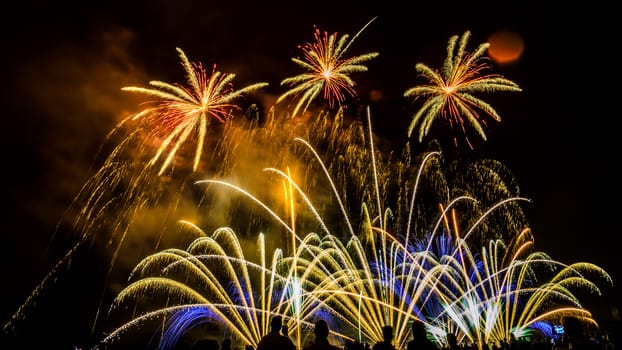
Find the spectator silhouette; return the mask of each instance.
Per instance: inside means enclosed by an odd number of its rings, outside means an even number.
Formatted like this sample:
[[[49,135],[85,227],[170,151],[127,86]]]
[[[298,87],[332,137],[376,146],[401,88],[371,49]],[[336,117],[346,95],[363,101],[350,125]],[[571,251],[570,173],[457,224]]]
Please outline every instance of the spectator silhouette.
[[[282,316],[276,315],[271,319],[270,330],[267,334],[263,336],[257,346],[257,350],[295,350],[295,346],[293,342],[288,337],[281,334],[280,332],[282,325]]]
[[[459,345],[455,334],[451,333],[447,333],[446,337],[447,339],[447,348],[445,349],[452,350],[461,350],[463,347]],[[509,344],[505,344],[504,348],[509,348]]]
[[[328,338],[329,332],[329,328],[327,323],[324,319],[320,319],[315,322],[314,332],[315,338],[314,342],[304,347],[304,350],[340,350],[340,348],[329,343]]]
[[[411,325],[412,337],[413,339],[407,343],[406,350],[438,350],[438,348],[433,342],[428,339],[427,335],[427,331],[423,322],[419,320],[415,320]]]
[[[559,344],[555,345],[554,350],[563,350],[567,349],[580,350],[604,350],[604,347],[592,339],[590,337],[584,329],[582,323],[578,318],[571,316],[565,316],[562,320],[562,324],[564,328],[564,340]]]
[[[389,325],[384,325],[382,329],[383,340],[376,343],[372,348],[372,350],[396,350],[394,346],[392,345],[393,337],[393,327]]]
[[[285,336],[289,338],[289,332],[288,325],[285,323],[283,323],[281,329],[281,333]]]
[[[231,350],[231,339],[227,338],[226,338],[222,341],[221,346],[221,350]]]

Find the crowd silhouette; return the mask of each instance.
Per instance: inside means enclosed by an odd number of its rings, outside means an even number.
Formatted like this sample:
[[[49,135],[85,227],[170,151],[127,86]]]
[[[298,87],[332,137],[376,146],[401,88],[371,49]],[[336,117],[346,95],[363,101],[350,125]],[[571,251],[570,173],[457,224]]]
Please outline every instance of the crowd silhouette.
[[[315,322],[314,332],[315,338],[314,342],[304,347],[304,350],[343,350],[338,347],[331,344],[328,339],[329,332],[329,328],[327,322],[322,319]]]
[[[295,350],[296,348],[294,344],[291,339],[287,336],[281,333],[282,325],[282,317],[277,315],[272,318],[270,325],[270,330],[267,334],[263,336],[258,345],[256,350],[273,350],[277,349],[288,350]]]
[[[393,327],[389,325],[386,325],[382,327],[382,333],[383,339],[375,344],[372,348],[374,350],[396,350],[396,349],[393,345]]]
[[[390,325],[382,326],[382,333],[383,339],[373,344],[364,343],[354,340],[347,340],[344,344],[336,345],[329,341],[330,328],[327,321],[323,319],[316,320],[313,331],[314,339],[298,348],[289,337],[287,324],[283,323],[282,316],[277,315],[272,317],[269,332],[263,335],[256,349],[251,345],[233,344],[230,338],[223,339],[220,348],[217,340],[211,339],[202,339],[194,343],[192,350],[335,350],[478,350],[477,345],[473,343],[459,342],[455,335],[447,334],[446,343],[441,345],[432,341],[427,330],[424,322],[418,320],[411,323],[411,340],[407,342],[405,348],[397,347],[394,343],[394,328]],[[585,328],[578,318],[568,316],[561,319],[564,331],[563,335],[556,339],[537,339],[513,338],[508,343],[486,344],[484,350],[615,350],[614,344],[604,337],[598,337]]]
[[[417,320],[412,323],[411,328],[412,340],[407,343],[406,350],[438,350],[438,347],[429,339],[427,335],[427,331],[423,322]],[[455,335],[453,339],[455,342]]]

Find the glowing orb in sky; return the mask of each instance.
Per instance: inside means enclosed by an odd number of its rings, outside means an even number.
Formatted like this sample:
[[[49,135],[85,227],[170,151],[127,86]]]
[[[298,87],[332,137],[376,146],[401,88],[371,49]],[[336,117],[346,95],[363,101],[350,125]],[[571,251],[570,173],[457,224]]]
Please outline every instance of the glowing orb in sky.
[[[510,30],[498,30],[489,36],[488,41],[490,45],[488,49],[488,55],[496,62],[501,64],[512,63],[520,58],[525,48],[524,42],[520,34]]]

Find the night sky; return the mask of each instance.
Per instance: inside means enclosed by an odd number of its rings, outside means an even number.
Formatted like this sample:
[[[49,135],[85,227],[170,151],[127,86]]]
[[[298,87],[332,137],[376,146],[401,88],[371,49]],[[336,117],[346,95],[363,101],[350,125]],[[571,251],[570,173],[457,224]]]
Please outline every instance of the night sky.
[[[536,248],[565,263],[584,261],[596,264],[611,274],[615,287],[599,282],[603,296],[584,299],[600,322],[612,321],[611,306],[620,304],[619,225],[613,225],[619,214],[618,148],[615,132],[619,111],[614,94],[619,75],[617,57],[612,53],[619,40],[612,28],[618,20],[611,20],[614,10],[597,6],[556,8],[546,2],[517,2],[451,3],[435,1],[397,5],[382,1],[366,5],[348,1],[336,4],[289,2],[196,2],[155,0],[132,2],[111,1],[64,4],[28,2],[15,2],[13,11],[4,11],[2,68],[3,144],[3,215],[0,239],[3,300],[0,306],[2,324],[11,317],[73,243],[74,237],[54,236],[57,223],[93,170],[94,157],[106,135],[122,117],[140,108],[120,87],[145,84],[150,80],[181,81],[183,72],[175,48],[180,46],[191,59],[235,74],[239,86],[262,81],[270,82],[269,91],[277,93],[281,80],[299,71],[290,58],[299,54],[297,46],[311,40],[315,25],[330,32],[354,34],[372,18],[378,17],[353,44],[353,53],[379,52],[380,56],[367,64],[370,71],[354,75],[358,94],[365,97],[372,91],[382,91],[383,99],[372,107],[376,132],[389,138],[404,139],[412,111],[401,95],[416,82],[416,62],[439,68],[445,56],[448,37],[470,30],[472,35],[468,48],[472,50],[498,30],[510,30],[522,36],[526,48],[517,62],[494,65],[495,72],[519,84],[523,93],[500,93],[490,100],[503,120],[487,129],[488,142],[478,142],[477,154],[503,162],[513,171],[523,195],[533,201],[524,207],[535,237]],[[24,321],[18,321],[15,340],[20,344],[46,343],[49,348],[68,349],[74,345],[89,346],[95,344],[90,329],[100,292],[99,277],[107,267],[99,265],[97,251],[77,255],[71,270],[40,295]]]

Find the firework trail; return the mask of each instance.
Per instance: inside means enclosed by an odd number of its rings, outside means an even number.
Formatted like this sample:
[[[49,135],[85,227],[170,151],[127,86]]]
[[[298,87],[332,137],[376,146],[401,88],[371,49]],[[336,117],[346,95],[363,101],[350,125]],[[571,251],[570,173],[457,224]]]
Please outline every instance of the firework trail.
[[[323,314],[341,322],[351,319],[347,306],[361,304],[361,298],[368,300],[363,307],[367,310],[369,320],[360,318],[357,327],[365,338],[381,340],[381,326],[385,320],[380,302],[389,307],[388,301],[381,301],[381,293],[370,269],[365,251],[356,238],[356,233],[348,218],[344,202],[338,198],[338,207],[346,221],[351,242],[347,247],[342,244],[339,238],[333,235],[324,218],[314,206],[312,201],[287,173],[268,167],[267,172],[280,176],[292,189],[288,198],[293,204],[295,197],[302,199],[296,207],[303,206],[310,210],[321,230],[321,234],[308,233],[299,227],[305,224],[303,220],[282,218],[266,204],[238,186],[218,180],[200,181],[206,184],[224,186],[242,194],[263,208],[294,240],[292,255],[284,257],[278,247],[274,253],[273,266],[287,267],[279,270],[265,268],[265,254],[264,241],[261,234],[261,264],[253,263],[245,258],[237,237],[232,230],[224,228],[216,230],[212,238],[198,238],[187,251],[171,249],[156,253],[143,260],[134,270],[132,277],[138,279],[127,287],[117,296],[111,311],[124,310],[123,306],[130,302],[136,316],[111,332],[104,342],[112,344],[136,327],[154,319],[185,312],[195,315],[191,310],[202,309],[210,320],[227,328],[236,327],[239,333],[234,334],[235,339],[248,344],[255,344],[267,330],[268,315],[279,313],[292,320],[291,331],[298,336],[297,344],[302,345],[301,335],[310,333],[313,317]],[[190,327],[196,323],[183,323],[184,317],[179,317],[180,323],[170,323],[163,337],[163,344],[174,343],[180,332],[176,327]],[[210,254],[204,249],[199,253],[196,247],[204,247],[218,237],[228,237],[219,247],[235,247],[235,251],[225,253],[225,248],[218,248],[218,253]],[[349,275],[357,269],[361,271],[359,277],[349,282],[336,275],[335,267],[347,263]],[[321,166],[326,176],[330,176],[327,166],[321,161],[317,152],[305,141],[298,139],[305,147],[309,147]],[[251,278],[246,270],[250,267],[255,270],[260,265],[266,276]],[[357,302],[352,304],[352,291],[363,286],[370,295],[360,296],[360,291],[355,293]],[[243,320],[252,323],[261,319],[251,328],[238,324]],[[187,274],[173,278],[172,271],[185,270]],[[347,334],[335,332],[334,336],[343,339],[352,339]],[[156,300],[165,300],[166,307],[157,309]],[[334,195],[339,196],[335,181],[330,181]],[[329,294],[335,294],[330,304],[323,300]],[[167,296],[161,299],[155,298],[154,293],[163,293]],[[148,305],[149,310],[143,310],[138,306],[144,302]],[[358,256],[349,255],[352,248],[358,252]],[[225,269],[233,261],[237,267]],[[287,214],[296,217],[301,210]],[[233,290],[225,287],[233,281]],[[197,231],[196,225],[184,223]],[[354,327],[354,324],[346,322],[346,327]],[[369,221],[364,227],[373,227]],[[372,231],[364,236],[372,236]]]
[[[592,319],[569,289],[583,287],[592,292],[599,292],[595,284],[588,279],[590,272],[611,281],[606,272],[593,264],[579,263],[566,266],[539,252],[525,255],[532,243],[529,229],[516,234],[506,253],[503,240],[489,240],[489,249],[473,250],[480,240],[467,244],[490,217],[509,203],[526,200],[516,197],[499,200],[477,217],[462,237],[458,218],[462,202],[477,202],[470,196],[455,197],[444,207],[431,230],[393,235],[388,230],[392,211],[383,209],[385,197],[379,199],[373,213],[363,204],[362,219],[355,226],[339,190],[320,154],[308,142],[298,139],[312,154],[329,181],[336,203],[332,208],[341,214],[346,234],[334,234],[331,223],[332,217],[324,218],[312,199],[288,173],[274,168],[265,168],[266,172],[285,181],[292,212],[283,217],[260,199],[245,189],[222,180],[201,180],[199,184],[224,187],[248,199],[267,213],[293,240],[288,256],[279,248],[275,248],[271,268],[267,268],[264,234],[259,234],[260,264],[246,258],[237,235],[229,228],[218,229],[210,238],[198,238],[186,251],[168,250],[154,254],[137,266],[133,278],[139,278],[119,293],[112,310],[122,310],[122,305],[133,305],[137,315],[114,330],[106,340],[112,344],[143,323],[173,315],[160,329],[161,346],[166,348],[196,324],[185,320],[184,313],[193,321],[196,310],[201,310],[201,320],[229,329],[240,342],[254,344],[267,330],[267,315],[283,314],[301,346],[310,332],[309,326],[318,314],[334,323],[333,335],[336,339],[378,342],[382,337],[381,327],[391,323],[396,331],[396,344],[404,345],[408,341],[409,322],[415,319],[424,321],[439,343],[445,342],[449,332],[464,342],[474,343],[481,349],[491,341],[509,341],[511,336],[524,333],[559,320],[562,315],[573,314]],[[290,219],[306,209],[316,221],[317,233],[303,228],[302,221]],[[543,284],[536,282],[538,266],[563,268]],[[418,176],[439,153],[432,152],[419,165]],[[159,308],[154,301],[154,294],[164,294],[165,307]],[[364,184],[376,189],[374,193],[381,195],[377,178]],[[260,275],[253,278],[249,270],[259,270]],[[148,310],[136,308],[147,301]]]
[[[601,268],[593,264],[580,262],[567,265],[552,259],[544,252],[535,251],[532,234],[527,228],[507,244],[502,239],[491,240],[479,250],[475,249],[459,235],[441,244],[446,247],[443,254],[439,255],[437,264],[430,273],[437,282],[438,292],[435,296],[437,309],[427,315],[428,327],[439,343],[446,343],[447,334],[453,334],[460,342],[476,344],[479,349],[485,349],[488,344],[511,343],[513,339],[540,333],[553,339],[552,325],[558,324],[565,315],[578,316],[587,322],[596,323],[590,313],[583,307],[573,291],[600,294],[600,290],[592,280],[598,278],[608,284],[612,283],[610,276]],[[448,236],[441,236],[440,240],[446,240]]]
[[[288,291],[297,288],[287,266],[283,262],[282,252],[278,249],[274,251],[271,261],[266,261],[268,256],[263,235],[259,234],[257,244],[260,263],[253,263],[251,259],[246,257],[244,251],[248,246],[243,246],[235,233],[227,228],[218,229],[211,235],[207,235],[191,223],[185,222],[185,226],[192,230],[199,231],[201,236],[191,243],[187,250],[169,249],[148,256],[137,265],[131,276],[132,283],[117,295],[111,308],[110,313],[122,311],[126,305],[130,305],[137,316],[113,331],[103,340],[103,344],[110,347],[123,338],[125,333],[133,331],[135,327],[168,316],[174,316],[161,340],[161,348],[172,346],[178,341],[186,327],[194,326],[194,322],[187,325],[182,315],[198,313],[198,317],[208,322],[221,324],[235,341],[256,347],[262,336],[268,332],[271,317],[278,314],[286,316],[285,321],[291,323],[292,330],[303,324],[308,328],[312,327],[313,322],[299,315],[295,320],[287,313],[295,300]],[[158,304],[166,305],[158,309]],[[298,335],[302,332],[291,332]]]

